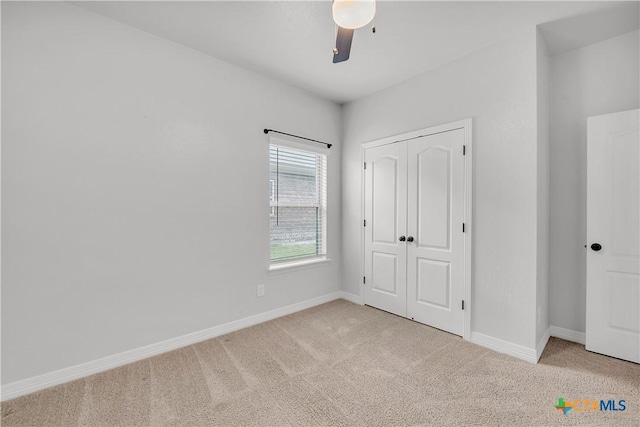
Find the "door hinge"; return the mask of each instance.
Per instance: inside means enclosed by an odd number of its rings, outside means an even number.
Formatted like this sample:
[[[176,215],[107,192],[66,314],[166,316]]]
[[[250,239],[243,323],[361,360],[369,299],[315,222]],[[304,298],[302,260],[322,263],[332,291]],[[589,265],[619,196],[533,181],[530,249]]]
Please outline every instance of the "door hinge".
[[[364,162],[364,168],[366,171],[366,162]]]
[[[463,311],[465,308],[465,302],[463,299],[461,305]]]
[[[465,223],[463,223],[462,226],[462,231],[464,234],[465,230]]]
[[[366,283],[366,276],[363,276],[363,284]]]
[[[366,227],[366,220],[367,219],[363,220],[363,226]]]
[[[463,145],[463,155],[466,155],[466,145]]]

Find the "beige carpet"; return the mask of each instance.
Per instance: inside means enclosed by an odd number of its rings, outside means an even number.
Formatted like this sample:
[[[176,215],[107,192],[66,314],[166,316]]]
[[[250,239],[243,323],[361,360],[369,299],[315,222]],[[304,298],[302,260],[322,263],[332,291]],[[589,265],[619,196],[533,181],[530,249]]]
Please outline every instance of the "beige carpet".
[[[79,425],[400,425],[640,425],[640,365],[586,352],[583,346],[551,338],[539,365],[534,365],[476,346],[444,332],[374,309],[339,300],[330,303],[175,351],[7,402],[2,404],[2,425],[68,426]],[[553,407],[559,397],[570,399],[625,399],[627,411],[583,413],[571,411],[565,416]]]

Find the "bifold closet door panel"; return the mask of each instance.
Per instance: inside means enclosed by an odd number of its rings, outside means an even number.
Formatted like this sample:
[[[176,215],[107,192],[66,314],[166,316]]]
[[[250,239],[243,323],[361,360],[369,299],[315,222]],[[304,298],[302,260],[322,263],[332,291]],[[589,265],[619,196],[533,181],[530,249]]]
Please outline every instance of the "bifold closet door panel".
[[[407,163],[406,144],[398,143],[366,149],[365,156],[366,167],[365,172],[365,255],[364,266],[365,304],[406,317],[406,245],[403,238],[406,231],[407,205]]]
[[[464,291],[464,162],[463,147],[465,140],[465,129],[458,129],[411,140],[408,144],[408,188],[407,192],[408,208],[408,235],[413,237],[413,241],[407,244],[407,317],[461,336],[463,329],[463,318],[462,303]]]

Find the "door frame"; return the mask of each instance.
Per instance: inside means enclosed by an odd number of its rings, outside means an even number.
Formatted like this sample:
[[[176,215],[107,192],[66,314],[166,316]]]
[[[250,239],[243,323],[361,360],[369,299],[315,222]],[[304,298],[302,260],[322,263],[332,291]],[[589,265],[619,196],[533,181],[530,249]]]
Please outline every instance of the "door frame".
[[[472,276],[472,254],[473,250],[472,241],[473,229],[472,213],[473,191],[472,160],[473,156],[472,137],[472,118],[462,120],[420,129],[366,142],[361,144],[361,164],[364,165],[366,149],[396,143],[431,135],[461,129],[465,129],[464,190],[464,207],[463,211],[465,227],[464,240],[464,288],[463,292],[465,304],[463,315],[463,339],[469,341],[471,337],[471,311],[473,307],[471,298]],[[361,212],[360,224],[364,225],[365,213],[365,169],[361,165]],[[361,227],[361,239],[360,276],[364,278],[365,254],[365,235],[364,226]],[[360,289],[363,305],[365,301],[365,285],[361,281]]]

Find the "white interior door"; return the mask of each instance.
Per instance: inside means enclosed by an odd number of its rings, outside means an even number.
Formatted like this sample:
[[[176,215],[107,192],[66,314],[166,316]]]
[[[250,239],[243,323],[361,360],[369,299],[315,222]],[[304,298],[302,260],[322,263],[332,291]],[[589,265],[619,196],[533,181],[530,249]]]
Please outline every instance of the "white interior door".
[[[640,110],[623,112],[588,118],[587,174],[587,286],[586,350],[640,363],[640,222],[639,147],[640,143],[639,124]]]
[[[464,318],[462,303],[464,291],[464,164],[463,147],[465,140],[465,129],[459,129],[421,137],[408,143],[408,232],[407,253],[407,317],[458,335],[462,335]]]
[[[406,244],[399,239],[406,231],[406,181],[407,177],[406,162],[406,144],[398,143],[367,149],[365,153],[365,222],[365,258],[364,262],[365,280],[365,303],[397,315],[406,316]]]

